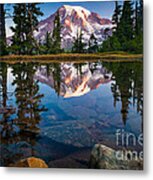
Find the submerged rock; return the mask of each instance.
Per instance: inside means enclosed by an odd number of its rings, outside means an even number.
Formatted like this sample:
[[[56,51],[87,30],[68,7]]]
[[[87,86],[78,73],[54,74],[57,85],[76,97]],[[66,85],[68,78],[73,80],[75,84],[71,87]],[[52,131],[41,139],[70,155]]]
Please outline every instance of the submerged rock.
[[[117,151],[104,145],[100,144],[96,144],[92,150],[90,159],[89,168],[103,169],[116,170],[121,170],[119,169],[128,170],[143,170],[143,160],[137,159],[136,158],[132,159],[121,159],[122,155],[118,153],[123,153],[118,151]],[[130,155],[130,151],[126,150],[124,150],[124,155],[129,153]]]
[[[16,163],[12,165],[9,166],[12,167],[22,167],[37,168],[48,168],[48,165],[42,160],[38,158],[33,157],[29,157],[29,158],[21,160]]]

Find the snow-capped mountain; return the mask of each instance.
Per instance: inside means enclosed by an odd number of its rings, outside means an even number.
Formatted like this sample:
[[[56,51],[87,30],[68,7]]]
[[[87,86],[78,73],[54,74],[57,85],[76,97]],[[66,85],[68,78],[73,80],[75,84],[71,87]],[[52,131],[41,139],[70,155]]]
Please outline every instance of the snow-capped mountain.
[[[107,34],[105,34],[105,29],[107,28],[111,29],[107,32],[110,36],[112,32],[111,27],[112,29],[112,24],[111,20],[102,17],[96,13],[90,11],[80,6],[73,6],[65,5],[61,7],[56,12],[46,19],[40,22],[38,26],[38,31],[35,31],[34,35],[36,39],[43,42],[45,40],[46,32],[51,32],[53,31],[54,23],[54,19],[58,11],[59,13],[62,26],[61,34],[62,38],[62,47],[65,48],[69,48],[71,47],[73,42],[77,35],[77,31],[82,31],[83,35],[83,39],[85,43],[86,42],[88,41],[92,33],[94,34],[97,39],[97,42],[100,43],[107,37]]]
[[[81,68],[81,73],[78,73],[78,70],[75,64],[71,63],[61,63],[60,66],[60,87],[57,88],[56,86],[58,83],[55,76],[51,71],[48,75],[47,71],[46,66],[43,66],[36,71],[34,78],[42,83],[43,83],[49,86],[55,90],[59,95],[64,97],[65,98],[76,97],[84,95],[93,90],[98,88],[101,85],[107,83],[111,81],[112,73],[107,70],[106,68],[101,65],[95,65],[94,63],[90,64],[83,65]]]

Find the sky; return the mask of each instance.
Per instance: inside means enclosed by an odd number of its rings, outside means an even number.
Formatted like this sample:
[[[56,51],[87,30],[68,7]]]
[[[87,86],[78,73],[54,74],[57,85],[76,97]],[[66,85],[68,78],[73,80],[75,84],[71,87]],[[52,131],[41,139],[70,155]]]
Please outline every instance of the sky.
[[[45,11],[44,15],[47,16],[48,16],[53,13],[60,7],[63,5],[64,5],[81,6],[93,12],[95,12],[99,14],[103,17],[109,17],[109,19],[112,15],[114,8],[114,2],[106,1],[108,2],[69,2],[49,3],[45,3],[41,5],[41,8],[44,13]]]
[[[57,9],[63,5],[81,6],[93,12],[95,12],[102,16],[100,17],[107,18],[111,19],[114,9],[115,5],[113,1],[102,1],[96,2],[96,1],[94,2],[58,2],[44,3],[39,5],[41,9],[41,10],[44,14],[44,16],[40,17],[39,16],[39,20],[41,20],[45,19],[55,12],[57,11]],[[6,32],[7,36],[10,36],[12,33],[10,29],[10,26],[14,25],[12,19],[7,19],[6,22]],[[9,9],[10,13],[14,12],[13,11],[13,4],[4,6],[7,8],[5,9]]]

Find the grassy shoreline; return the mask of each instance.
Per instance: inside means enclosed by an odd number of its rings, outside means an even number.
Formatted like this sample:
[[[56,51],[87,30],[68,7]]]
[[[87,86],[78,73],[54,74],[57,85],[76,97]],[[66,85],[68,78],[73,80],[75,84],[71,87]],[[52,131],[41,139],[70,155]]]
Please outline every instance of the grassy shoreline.
[[[120,61],[124,62],[139,61],[143,59],[143,55],[141,54],[137,54],[119,53],[99,53],[95,54],[60,54],[42,55],[35,55],[31,56],[27,55],[14,55],[4,56],[0,56],[0,62],[18,62],[22,61],[29,62],[53,62],[72,61],[76,62],[85,61],[95,61],[99,60],[107,62],[107,61],[111,62],[110,61],[120,62]]]

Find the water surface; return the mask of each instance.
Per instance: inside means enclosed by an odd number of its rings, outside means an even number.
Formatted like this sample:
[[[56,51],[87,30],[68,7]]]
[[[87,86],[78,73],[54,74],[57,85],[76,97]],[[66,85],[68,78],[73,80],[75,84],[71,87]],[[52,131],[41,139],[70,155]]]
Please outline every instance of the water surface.
[[[121,129],[125,131],[133,133],[136,137],[142,132],[143,126],[143,66],[142,62],[121,63],[117,62],[111,63],[103,63],[99,61],[91,63],[87,62],[81,63],[49,63],[45,64],[41,63],[17,63],[13,65],[5,63],[0,63],[0,134],[1,142],[0,146],[1,152],[1,166],[7,166],[21,159],[32,156],[38,157],[46,161],[49,167],[88,167],[88,163],[91,150],[96,143],[101,143],[114,148],[119,149],[116,145],[116,130]],[[142,151],[142,147],[135,146],[134,148]]]

